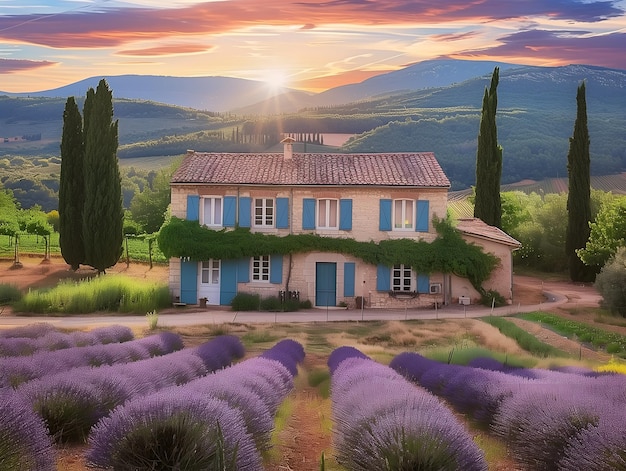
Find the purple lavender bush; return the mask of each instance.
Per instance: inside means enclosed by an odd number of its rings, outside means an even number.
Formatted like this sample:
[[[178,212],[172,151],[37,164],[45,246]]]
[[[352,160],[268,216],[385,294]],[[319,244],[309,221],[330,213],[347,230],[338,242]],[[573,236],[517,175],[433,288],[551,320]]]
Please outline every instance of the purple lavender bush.
[[[626,429],[624,425],[626,421],[626,414],[623,408],[623,403],[616,404],[602,413],[598,426],[586,428],[568,441],[561,459],[558,464],[558,471],[626,471]]]
[[[262,469],[262,460],[251,436],[246,430],[244,420],[239,412],[221,400],[183,391],[174,392],[169,391],[134,400],[117,409],[108,417],[102,420],[95,426],[89,441],[87,460],[90,465],[104,469],[134,470],[138,471],[160,469],[195,471],[225,470],[258,471]]]
[[[428,370],[434,367],[439,367],[441,363],[427,358],[414,352],[403,352],[393,358],[389,365],[390,367],[401,374],[411,382],[419,383],[422,375]]]
[[[46,323],[36,323],[28,325],[16,327],[8,329],[0,330],[0,338],[5,338],[24,337],[33,339],[45,335],[50,332],[56,331],[56,328],[52,324]]]
[[[586,429],[595,428],[598,424],[603,411],[606,411],[608,403],[588,394],[583,387],[572,394],[572,384],[549,384],[536,382],[528,385],[510,397],[504,400],[494,420],[493,429],[496,434],[506,441],[515,458],[522,464],[530,469],[541,471],[556,470],[559,462],[563,457],[566,446]]]
[[[369,359],[369,357],[354,347],[348,346],[344,346],[334,349],[331,353],[327,361],[327,364],[330,370],[331,376],[339,365],[345,360],[351,358],[355,358]]]
[[[37,416],[28,403],[22,401],[18,395],[11,391],[0,392],[0,469],[10,471],[14,470],[25,471],[54,471],[56,467],[52,442],[46,431],[43,421]]]
[[[333,411],[335,452],[338,462],[348,469],[357,471],[384,470],[487,470],[487,464],[480,450],[455,416],[435,397],[424,389],[414,386],[394,370],[355,353],[341,354],[342,361],[337,363],[331,378],[331,395]]]

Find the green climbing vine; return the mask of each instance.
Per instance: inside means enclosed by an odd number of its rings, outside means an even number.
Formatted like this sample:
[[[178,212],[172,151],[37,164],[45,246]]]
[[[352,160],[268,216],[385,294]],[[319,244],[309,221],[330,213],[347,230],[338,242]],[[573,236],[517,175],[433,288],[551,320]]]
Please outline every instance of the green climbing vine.
[[[421,273],[448,273],[467,278],[478,291],[483,294],[482,284],[489,276],[499,262],[498,258],[491,254],[483,252],[479,246],[466,242],[448,220],[434,220],[438,236],[433,242],[418,241],[411,239],[398,239],[375,242],[362,242],[347,238],[336,238],[324,237],[313,234],[292,234],[280,236],[252,232],[248,229],[240,228],[216,231],[199,225],[197,221],[192,221],[171,217],[160,230],[157,238],[160,249],[166,257],[185,257],[194,260],[223,259],[235,259],[272,254],[288,254],[303,253],[315,251],[339,253],[356,257],[370,264],[391,266],[395,264],[402,264],[418,267]]]

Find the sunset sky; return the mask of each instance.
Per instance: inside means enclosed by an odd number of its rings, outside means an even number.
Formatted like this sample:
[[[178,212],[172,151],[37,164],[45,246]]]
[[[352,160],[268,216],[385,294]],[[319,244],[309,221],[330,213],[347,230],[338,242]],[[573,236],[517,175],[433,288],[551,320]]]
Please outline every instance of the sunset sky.
[[[626,69],[626,0],[222,0],[0,0],[0,90],[7,92],[26,92],[53,89],[85,78],[133,74],[184,76],[225,76],[267,81],[271,84],[316,91],[347,83],[359,82],[371,76],[401,68],[413,63],[440,57],[492,60],[514,63],[551,66],[578,63]]]

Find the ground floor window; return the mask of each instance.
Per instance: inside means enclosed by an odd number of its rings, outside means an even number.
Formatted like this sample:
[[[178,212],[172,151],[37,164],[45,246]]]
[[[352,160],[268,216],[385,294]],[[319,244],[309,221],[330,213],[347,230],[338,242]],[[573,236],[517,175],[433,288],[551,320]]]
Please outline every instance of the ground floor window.
[[[257,257],[252,257],[252,281],[263,282],[270,282],[270,256],[261,256]]]
[[[398,264],[393,267],[391,275],[391,289],[394,291],[414,291],[413,280],[412,271],[410,267],[403,264]]]

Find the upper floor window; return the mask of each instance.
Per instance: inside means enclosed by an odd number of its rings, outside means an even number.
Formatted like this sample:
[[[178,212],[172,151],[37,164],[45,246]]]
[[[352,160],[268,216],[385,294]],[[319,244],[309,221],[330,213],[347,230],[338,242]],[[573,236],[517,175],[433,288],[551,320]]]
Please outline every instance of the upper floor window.
[[[398,264],[393,266],[391,273],[391,289],[394,291],[414,291],[413,283],[413,279],[411,267],[407,266],[403,264]]]
[[[270,256],[261,256],[257,257],[252,257],[252,281],[261,282],[270,282]]]
[[[202,220],[202,224],[209,226],[223,226],[222,214],[223,208],[222,201],[222,197],[202,197],[202,206],[201,210]]]
[[[317,228],[322,229],[338,229],[338,200],[334,199],[317,199]]]
[[[405,200],[401,199],[393,201],[393,224],[394,230],[401,230],[405,229],[410,230],[414,228],[414,200]]]
[[[257,227],[273,227],[275,218],[275,209],[274,200],[270,198],[254,198],[254,225]]]

